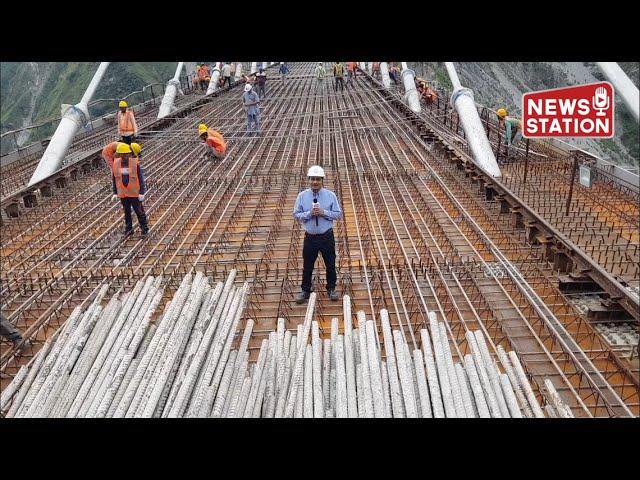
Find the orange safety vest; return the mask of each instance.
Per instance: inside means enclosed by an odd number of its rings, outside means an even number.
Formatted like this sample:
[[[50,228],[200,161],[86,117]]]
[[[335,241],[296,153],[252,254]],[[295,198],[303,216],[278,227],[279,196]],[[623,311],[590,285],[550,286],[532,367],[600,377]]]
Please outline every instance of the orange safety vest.
[[[118,120],[119,134],[124,136],[128,136],[134,134],[136,129],[134,116],[132,111],[128,110],[123,115],[122,112],[118,112]]]
[[[207,145],[213,148],[219,153],[224,154],[226,151],[226,143],[222,135],[218,132],[210,128],[209,128],[207,132],[208,137],[206,141]]]
[[[198,71],[198,76],[200,80],[204,80],[210,77],[210,73],[208,67],[206,66],[202,66]]]
[[[356,69],[357,62],[348,62],[348,69],[352,72],[354,72]]]
[[[117,156],[114,160],[113,173],[115,180],[118,198],[132,197],[136,199],[139,195],[140,189],[140,183],[138,175],[138,157],[129,157],[128,162],[128,167],[122,167],[122,158]],[[128,174],[129,180],[127,185],[124,185],[123,180],[123,174]]]
[[[102,153],[103,157],[107,163],[111,171],[113,171],[114,158],[117,146],[119,142],[112,142],[103,148]]]

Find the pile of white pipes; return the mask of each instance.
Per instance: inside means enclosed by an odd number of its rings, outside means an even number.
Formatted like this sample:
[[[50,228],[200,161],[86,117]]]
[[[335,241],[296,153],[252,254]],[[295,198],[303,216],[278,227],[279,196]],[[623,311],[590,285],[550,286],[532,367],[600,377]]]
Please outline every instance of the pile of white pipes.
[[[392,331],[387,310],[380,310],[383,339],[379,339],[375,323],[361,311],[357,313],[358,328],[352,328],[350,297],[343,297],[343,331],[341,335],[338,317],[332,320],[330,338],[321,339],[319,325],[313,318],[317,295],[311,294],[305,318],[294,334],[285,328],[285,319],[277,319],[277,329],[262,341],[257,361],[250,364],[248,347],[254,322],[248,318],[237,349],[232,349],[236,331],[241,320],[249,285],[234,287],[235,269],[225,281],[211,286],[204,274],[187,275],[157,321],[150,322],[164,293],[160,277],[138,282],[131,293],[111,298],[103,308],[101,304],[109,286],[105,286],[86,310],[77,307],[59,332],[47,342],[29,365],[22,368],[0,398],[0,407],[8,417],[284,417],[306,418],[331,417],[436,417],[545,417],[515,353],[497,349],[498,357],[506,373],[501,373],[490,355],[481,331],[466,333],[471,352],[460,362],[454,364],[444,323],[438,323],[432,311],[429,328],[420,330],[422,348],[410,349],[401,329]],[[547,416],[563,417],[572,416],[549,381],[544,384],[552,390],[552,405],[546,405]]]

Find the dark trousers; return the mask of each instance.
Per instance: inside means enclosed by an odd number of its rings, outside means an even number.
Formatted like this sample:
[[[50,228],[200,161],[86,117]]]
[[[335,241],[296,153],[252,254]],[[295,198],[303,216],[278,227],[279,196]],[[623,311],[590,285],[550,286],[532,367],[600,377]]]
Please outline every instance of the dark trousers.
[[[134,136],[132,135],[128,135],[130,136],[122,136],[121,138],[121,142],[126,144],[131,145]]]
[[[303,269],[302,291],[311,292],[312,288],[312,275],[315,262],[319,253],[321,253],[326,266],[327,290],[335,290],[337,277],[335,263],[336,256],[335,251],[335,240],[332,228],[323,234],[319,235],[313,235],[305,234],[303,249],[304,271]]]
[[[226,82],[230,88],[232,84],[231,80],[231,76],[228,77],[224,77],[223,86],[223,88]]]
[[[334,88],[336,92],[338,89],[338,85],[340,85],[340,88],[343,92],[344,90],[344,81],[343,77],[335,77],[335,83]]]
[[[135,212],[141,229],[144,232],[148,230],[147,219],[144,209],[143,205],[138,198],[129,197],[125,197],[120,199],[123,206],[125,217],[126,230],[130,232],[133,228],[132,221],[132,215],[131,213],[132,207]]]

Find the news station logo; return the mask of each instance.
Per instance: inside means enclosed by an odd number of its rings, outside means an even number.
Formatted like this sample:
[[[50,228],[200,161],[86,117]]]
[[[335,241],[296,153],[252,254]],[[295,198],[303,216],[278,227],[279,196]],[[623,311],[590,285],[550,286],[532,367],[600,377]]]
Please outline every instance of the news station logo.
[[[614,134],[614,88],[609,82],[599,82],[592,84],[527,93],[523,94],[523,118],[522,122],[523,136],[527,138],[560,137],[611,138]]]

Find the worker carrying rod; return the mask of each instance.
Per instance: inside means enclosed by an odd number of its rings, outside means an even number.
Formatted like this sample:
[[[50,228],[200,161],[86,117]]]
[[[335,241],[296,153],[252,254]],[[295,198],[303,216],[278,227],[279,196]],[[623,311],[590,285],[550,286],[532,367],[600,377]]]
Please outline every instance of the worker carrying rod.
[[[304,270],[301,288],[302,290],[296,299],[297,304],[304,303],[310,296],[312,289],[312,275],[315,262],[319,253],[321,253],[326,267],[326,287],[329,297],[333,301],[337,301],[339,297],[335,290],[337,278],[335,263],[335,240],[333,230],[333,222],[342,218],[342,211],[335,193],[323,187],[323,181],[325,173],[322,167],[315,165],[308,170],[310,188],[299,193],[296,200],[293,213],[295,219],[302,223],[305,230],[303,249]]]
[[[206,154],[209,160],[213,161],[215,159],[222,160],[226,153],[227,145],[222,134],[211,128],[207,127],[207,125],[203,123],[198,125],[198,133],[200,137],[205,144],[206,148]]]
[[[119,102],[119,107],[120,111],[117,113],[118,135],[120,135],[123,143],[130,145],[134,139],[138,132],[137,124],[132,110],[128,110],[128,105],[126,101],[123,100]]]
[[[131,209],[135,211],[143,237],[148,233],[149,229],[146,214],[142,203],[144,199],[146,188],[144,173],[139,161],[141,150],[141,145],[132,142],[131,146],[121,142],[116,149],[116,156],[114,159],[112,179],[113,189],[113,194],[112,198],[115,202],[119,197],[123,207],[125,216],[125,227],[124,236],[127,237],[133,233]]]

